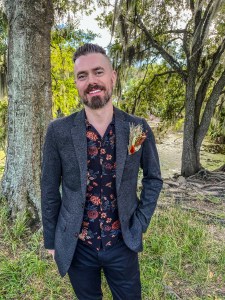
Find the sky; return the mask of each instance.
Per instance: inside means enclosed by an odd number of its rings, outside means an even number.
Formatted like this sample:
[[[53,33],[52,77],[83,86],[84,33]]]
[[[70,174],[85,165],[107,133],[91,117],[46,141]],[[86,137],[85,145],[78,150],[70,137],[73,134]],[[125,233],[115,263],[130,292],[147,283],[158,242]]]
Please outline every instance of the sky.
[[[85,30],[90,30],[94,33],[100,34],[101,36],[102,37],[97,37],[93,42],[105,48],[109,45],[111,39],[111,35],[108,29],[101,29],[98,25],[97,21],[95,19],[100,12],[101,14],[101,11],[97,9],[96,10],[96,11],[89,16],[82,15],[80,18],[80,24],[79,28]]]

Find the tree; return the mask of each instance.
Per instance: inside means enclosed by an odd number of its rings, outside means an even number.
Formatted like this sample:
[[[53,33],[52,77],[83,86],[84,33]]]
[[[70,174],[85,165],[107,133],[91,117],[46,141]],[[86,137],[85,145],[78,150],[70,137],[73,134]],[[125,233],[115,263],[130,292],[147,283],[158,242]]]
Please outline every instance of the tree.
[[[116,41],[112,49],[119,63],[120,70],[128,63],[140,61],[144,62],[153,55],[160,55],[163,60],[169,65],[172,71],[176,71],[184,82],[186,90],[185,101],[185,116],[182,167],[181,172],[183,176],[189,176],[195,173],[201,169],[200,158],[200,150],[202,142],[208,130],[217,102],[224,91],[225,81],[225,72],[224,61],[225,43],[224,32],[225,34],[224,17],[225,5],[223,0],[187,1],[180,0],[176,1],[129,1],[122,0],[115,1],[114,18],[110,14],[105,20],[106,24],[111,25],[112,31],[116,33]]]
[[[4,7],[7,17],[9,30],[8,37],[8,135],[7,156],[4,174],[2,181],[2,190],[3,194],[7,199],[14,217],[18,211],[29,210],[32,217],[37,219],[40,206],[40,186],[41,154],[44,135],[48,124],[52,117],[51,108],[51,84],[50,61],[50,32],[53,21],[53,7],[50,0],[36,0],[32,1],[26,0],[4,0]]]

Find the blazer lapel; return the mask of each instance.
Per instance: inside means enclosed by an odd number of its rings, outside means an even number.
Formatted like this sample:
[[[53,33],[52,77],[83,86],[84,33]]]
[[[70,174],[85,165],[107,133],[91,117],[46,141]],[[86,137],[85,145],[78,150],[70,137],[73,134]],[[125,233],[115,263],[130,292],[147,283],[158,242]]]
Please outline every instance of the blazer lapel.
[[[84,109],[81,110],[81,111],[76,114],[74,121],[74,125],[72,129],[71,130],[72,138],[75,150],[76,155],[78,159],[79,169],[80,167],[81,184],[81,188],[83,195],[84,199],[86,199],[86,195],[87,177],[87,144],[86,133],[85,118]]]
[[[129,122],[125,121],[125,116],[122,111],[115,107],[114,106],[115,118],[115,122],[116,142],[116,187],[117,195],[119,195],[119,190],[123,173],[125,162],[127,155],[128,151],[129,135]]]

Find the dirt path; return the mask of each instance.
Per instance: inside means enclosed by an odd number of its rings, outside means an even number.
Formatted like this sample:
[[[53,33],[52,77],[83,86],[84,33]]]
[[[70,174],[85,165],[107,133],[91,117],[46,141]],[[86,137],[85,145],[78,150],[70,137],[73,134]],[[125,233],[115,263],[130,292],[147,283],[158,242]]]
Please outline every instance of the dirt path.
[[[181,168],[182,149],[183,137],[183,133],[181,132],[171,133],[167,133],[164,138],[158,138],[156,134],[157,147],[159,154],[162,173],[163,178],[167,178],[172,177],[175,173],[180,174]],[[211,171],[216,169],[223,165],[225,161],[225,155],[218,153],[211,153],[207,151],[208,146],[213,144],[206,140],[205,140],[202,147],[201,152],[201,162],[203,167]]]
[[[183,134],[179,132],[177,133],[168,133],[162,140],[156,137],[162,173],[164,181],[163,191],[159,200],[159,207],[164,208],[173,205],[178,205],[185,210],[195,212],[203,222],[208,224],[209,231],[215,232],[217,240],[224,240],[225,236],[225,172],[219,172],[215,173],[202,171],[202,172],[186,179],[180,175],[181,166],[182,148]],[[201,155],[201,161],[203,166],[209,170],[214,170],[220,167],[225,161],[225,155],[206,152],[207,146],[209,142],[205,141],[202,148]]]

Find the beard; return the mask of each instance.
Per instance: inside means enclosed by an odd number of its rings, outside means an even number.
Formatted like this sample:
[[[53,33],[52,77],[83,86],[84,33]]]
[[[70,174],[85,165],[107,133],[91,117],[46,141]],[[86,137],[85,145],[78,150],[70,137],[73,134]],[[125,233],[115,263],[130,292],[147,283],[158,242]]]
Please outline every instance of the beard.
[[[96,88],[100,88],[100,89],[105,91],[105,95],[104,97],[98,96],[93,96],[89,101],[86,95],[90,91],[93,86],[90,86],[90,88],[89,86],[85,92],[85,94],[81,99],[82,103],[88,107],[95,110],[104,107],[110,100],[112,96],[112,89],[111,87],[110,91],[106,91],[106,89],[102,86],[94,86]]]

